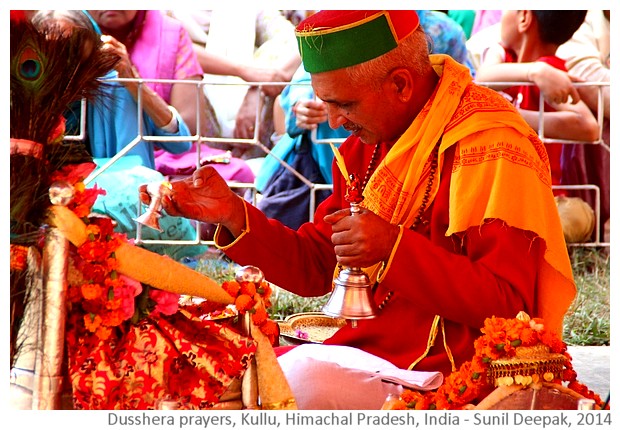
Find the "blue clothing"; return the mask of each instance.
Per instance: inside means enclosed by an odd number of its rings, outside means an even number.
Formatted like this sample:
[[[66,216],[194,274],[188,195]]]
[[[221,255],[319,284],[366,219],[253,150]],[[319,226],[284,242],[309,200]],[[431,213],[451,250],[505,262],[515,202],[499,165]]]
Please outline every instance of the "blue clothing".
[[[455,21],[444,13],[431,10],[416,10],[419,16],[420,24],[426,33],[432,40],[431,54],[446,54],[450,56],[458,62],[468,67],[473,76],[475,76],[475,69],[469,58],[466,46],[466,37],[462,27]]]
[[[126,88],[119,82],[106,82],[101,88],[101,95],[97,97],[94,103],[89,103],[87,109],[86,129],[89,149],[92,156],[98,158],[108,158],[112,157],[134,140],[138,135],[138,108],[137,103]],[[155,126],[153,120],[143,112],[142,119],[143,123],[142,136],[191,136],[187,126],[179,115],[175,113],[178,123],[178,131],[174,133],[169,133]],[[155,169],[154,150],[154,142],[141,141],[125,155],[139,155],[143,166]],[[191,148],[191,142],[157,142],[157,146],[169,152],[177,154],[187,151]],[[76,125],[79,120],[79,104],[76,109],[67,115],[67,130],[79,129]],[[112,79],[117,77],[117,72],[113,70],[101,79]]]
[[[272,149],[272,153],[290,165],[295,155],[294,148],[300,143],[302,134],[311,132],[296,126],[296,119],[292,108],[298,100],[306,100],[315,98],[311,84],[310,74],[304,70],[303,65],[296,70],[290,84],[281,92],[280,102],[285,113],[286,132]],[[318,166],[326,184],[332,184],[332,170],[333,152],[328,144],[313,144],[311,148],[312,155]],[[258,192],[262,191],[269,180],[281,165],[275,157],[268,155],[265,159],[257,176],[255,182]],[[335,130],[329,126],[327,121],[318,125],[317,132],[317,139],[344,139],[351,134],[342,127]]]

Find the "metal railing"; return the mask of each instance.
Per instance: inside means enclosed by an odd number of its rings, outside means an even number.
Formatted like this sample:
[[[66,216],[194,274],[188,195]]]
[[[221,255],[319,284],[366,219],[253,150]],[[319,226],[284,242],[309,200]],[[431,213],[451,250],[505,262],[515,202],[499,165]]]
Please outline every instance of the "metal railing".
[[[332,190],[332,184],[321,184],[313,183],[283,160],[278,157],[265,145],[259,140],[260,122],[260,113],[263,108],[260,87],[271,85],[291,85],[287,82],[267,82],[233,83],[211,82],[204,80],[141,79],[117,78],[106,80],[106,82],[117,82],[132,81],[138,83],[138,134],[136,138],[87,178],[85,184],[89,183],[106,170],[133,148],[142,141],[151,142],[196,142],[197,151],[196,168],[200,167],[200,143],[214,143],[246,146],[257,146],[275,159],[308,187],[310,192],[309,220],[313,220],[316,207],[316,192],[320,190]],[[258,86],[259,90],[256,95],[258,99],[253,138],[247,139],[200,135],[201,123],[200,112],[202,92],[207,85],[232,86]],[[147,82],[192,85],[196,87],[196,127],[197,133],[191,136],[173,137],[151,136],[144,134],[142,93],[141,89]],[[589,86],[598,88],[598,110],[596,115],[599,128],[599,136],[596,142],[554,139],[544,136],[544,97],[540,94],[539,125],[538,135],[544,144],[578,144],[599,145],[610,153],[610,147],[602,139],[604,118],[603,88],[610,83],[584,82],[573,84],[577,86]],[[569,244],[573,246],[609,246],[609,242],[603,242],[600,237],[601,209],[600,188],[593,184],[582,184],[578,185],[563,185],[553,186],[554,189],[577,190],[591,190],[595,192],[595,239],[591,242]],[[135,240],[137,244],[188,245],[214,245],[213,240],[201,240],[200,223],[195,222],[196,234],[193,240],[168,240],[142,239],[142,225],[136,223],[137,227]],[[228,185],[233,189],[246,191],[246,198],[249,190],[250,203],[257,204],[257,191],[254,183],[229,182]],[[86,104],[83,100],[81,112],[80,131],[78,135],[66,136],[66,140],[83,140],[86,135],[85,125],[86,121]],[[528,82],[475,82],[480,85],[489,87],[500,86],[534,85]],[[316,144],[340,143],[345,139],[318,139],[315,129],[311,133],[311,141]],[[142,213],[143,207],[139,202],[137,217]],[[310,84],[293,84],[308,86]]]
[[[537,133],[542,142],[546,144],[571,144],[598,145],[609,153],[611,148],[603,139],[604,116],[605,112],[604,96],[603,92],[604,88],[610,86],[610,82],[574,82],[573,86],[578,87],[593,87],[597,89],[597,107],[596,118],[599,132],[597,140],[591,141],[584,141],[564,139],[552,138],[545,136],[544,124],[545,104],[545,100],[542,92],[539,93],[538,128]],[[551,189],[558,190],[587,190],[594,191],[595,197],[593,210],[595,215],[594,241],[585,242],[569,243],[568,246],[601,247],[599,246],[609,247],[610,243],[602,240],[600,232],[602,223],[601,216],[601,192],[600,187],[594,184],[580,184],[576,185],[553,185]],[[475,82],[479,85],[490,87],[532,86],[536,84],[529,82]]]

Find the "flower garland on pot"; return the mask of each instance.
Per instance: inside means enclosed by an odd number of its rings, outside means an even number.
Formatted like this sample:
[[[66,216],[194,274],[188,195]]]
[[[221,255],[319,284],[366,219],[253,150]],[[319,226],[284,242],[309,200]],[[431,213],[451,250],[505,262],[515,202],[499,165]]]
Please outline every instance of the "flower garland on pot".
[[[398,399],[387,399],[383,408],[400,410],[409,409],[426,410],[469,409],[484,396],[489,394],[496,386],[508,386],[517,384],[525,387],[540,382],[560,384],[566,383],[567,387],[583,397],[594,400],[598,409],[603,408],[605,404],[598,395],[577,380],[577,375],[571,363],[571,357],[567,350],[567,346],[555,333],[545,329],[543,320],[536,318],[531,319],[526,313],[520,312],[516,318],[508,319],[495,317],[487,318],[481,331],[484,334],[474,341],[475,353],[472,360],[462,364],[458,370],[450,374],[436,391],[419,391],[405,388]],[[550,358],[544,365],[536,361],[537,371],[533,372],[529,370],[513,376],[498,376],[494,369],[501,368],[503,363],[515,361],[523,351],[531,351],[542,352]]]

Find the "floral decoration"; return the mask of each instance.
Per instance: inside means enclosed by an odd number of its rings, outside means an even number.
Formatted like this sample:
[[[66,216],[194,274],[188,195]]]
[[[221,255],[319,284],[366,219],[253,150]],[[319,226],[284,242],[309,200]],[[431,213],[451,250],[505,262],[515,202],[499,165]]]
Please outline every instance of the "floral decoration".
[[[269,283],[264,280],[258,286],[253,282],[245,281],[230,280],[222,282],[222,287],[230,296],[234,298],[234,304],[229,306],[211,301],[206,300],[183,305],[183,311],[201,315],[203,320],[220,320],[223,324],[227,320],[236,320],[238,315],[250,314],[253,322],[269,340],[272,345],[277,345],[279,334],[279,328],[277,323],[269,318],[267,308],[271,306],[271,302],[270,297],[272,293],[272,289]]]
[[[73,392],[73,404],[76,409],[154,409],[160,399],[171,398],[191,409],[211,408],[232,382],[241,377],[257,348],[252,339],[241,334],[225,321],[210,321],[204,318],[205,307],[179,306],[180,295],[151,287],[119,273],[115,251],[128,240],[125,235],[114,232],[114,221],[108,217],[92,214],[91,209],[98,195],[105,195],[105,191],[96,187],[86,189],[83,180],[95,167],[94,162],[66,167],[54,174],[53,179],[71,188],[73,197],[67,205],[86,225],[87,240],[78,247],[70,247],[67,298],[69,309],[66,335],[69,375]],[[257,286],[252,283],[231,283],[225,285],[226,291],[235,291],[240,313],[250,312],[255,324],[268,334],[278,333],[271,325],[265,309],[270,303],[271,289],[266,281]],[[211,312],[225,305],[211,304]]]
[[[105,195],[105,191],[97,187],[85,188],[83,180],[95,167],[95,163],[83,163],[76,165],[68,165],[51,176],[53,181],[63,181],[73,187],[74,196],[68,206],[87,226],[88,240],[76,249],[71,250],[71,262],[68,280],[68,300],[72,307],[80,306],[84,313],[83,318],[84,326],[102,340],[108,339],[113,328],[119,326],[125,321],[133,319],[135,323],[141,316],[153,312],[160,312],[170,315],[177,311],[179,295],[149,288],[144,289],[141,283],[117,272],[118,263],[115,256],[115,251],[123,242],[128,240],[125,235],[114,232],[114,225],[112,219],[102,216],[89,216],[98,195]],[[140,300],[143,305],[140,309],[135,307],[136,298],[144,292],[150,300]]]
[[[484,334],[474,341],[475,353],[471,360],[462,364],[459,369],[448,376],[436,391],[419,391],[405,388],[398,399],[388,399],[383,409],[409,409],[428,410],[467,409],[487,395],[498,385],[510,385],[514,383],[525,386],[541,381],[562,384],[584,397],[594,400],[599,409],[605,405],[599,396],[577,380],[577,375],[571,363],[571,357],[567,350],[567,346],[555,333],[545,329],[543,320],[536,318],[531,319],[522,311],[515,319],[493,317],[486,319],[481,332]],[[550,353],[563,356],[563,370],[557,374],[547,371],[541,375],[535,374],[528,376],[517,375],[513,378],[498,378],[493,382],[489,376],[493,361],[515,358],[518,348],[541,347]]]

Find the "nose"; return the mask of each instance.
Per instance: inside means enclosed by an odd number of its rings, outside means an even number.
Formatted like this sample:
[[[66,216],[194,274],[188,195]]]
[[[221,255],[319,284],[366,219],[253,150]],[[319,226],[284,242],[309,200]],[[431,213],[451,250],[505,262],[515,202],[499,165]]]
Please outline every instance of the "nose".
[[[331,129],[337,129],[348,121],[346,117],[342,114],[342,110],[336,106],[334,106],[328,103],[327,106],[328,122]]]

